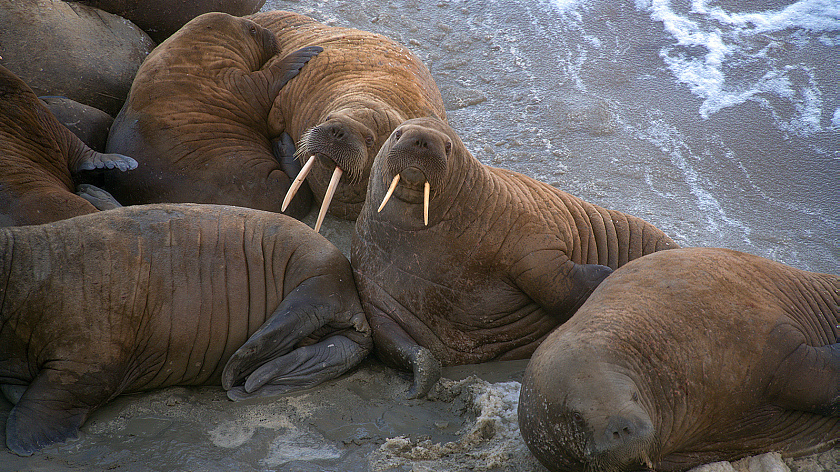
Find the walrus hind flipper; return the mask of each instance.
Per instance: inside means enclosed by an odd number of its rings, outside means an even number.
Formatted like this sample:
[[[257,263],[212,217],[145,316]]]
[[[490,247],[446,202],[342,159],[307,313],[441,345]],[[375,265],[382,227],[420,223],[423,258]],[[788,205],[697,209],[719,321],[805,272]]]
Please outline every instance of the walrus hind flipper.
[[[82,393],[70,390],[62,381],[69,374],[56,370],[42,370],[41,374],[33,381],[9,414],[6,426],[6,441],[10,451],[22,456],[29,456],[44,447],[78,437],[80,428],[95,405],[101,402]],[[80,403],[80,399],[85,400],[84,404]]]
[[[806,411],[825,416],[840,417],[840,342],[828,345],[816,347],[803,344],[779,366],[779,378],[784,378],[784,384],[777,400],[783,407],[802,411]]]
[[[73,172],[76,173],[83,171],[104,170],[111,170],[116,169],[123,172],[136,169],[139,163],[133,158],[120,154],[110,153],[108,154],[92,151],[85,153],[83,158],[79,159]]]
[[[103,211],[123,207],[109,192],[90,184],[79,184],[77,188],[76,194],[80,196],[92,204],[99,210]]]

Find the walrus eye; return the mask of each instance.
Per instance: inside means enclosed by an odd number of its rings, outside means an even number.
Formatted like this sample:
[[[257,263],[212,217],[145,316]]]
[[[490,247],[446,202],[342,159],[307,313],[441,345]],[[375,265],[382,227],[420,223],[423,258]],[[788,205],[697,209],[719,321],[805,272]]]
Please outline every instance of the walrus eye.
[[[250,25],[249,31],[251,35],[255,36],[257,35],[257,31],[256,27],[252,25],[251,27]]]
[[[450,153],[451,149],[451,142],[447,141],[445,145],[445,151],[447,155]]]
[[[579,426],[583,426],[584,422],[583,418],[581,414],[577,412],[576,411],[573,415],[573,419],[575,423]]]
[[[365,137],[365,140],[367,147],[372,147],[372,146],[374,142],[374,138],[371,136],[369,135]]]
[[[394,134],[394,138],[395,140],[399,140],[402,134],[402,130],[401,129],[397,129]]]

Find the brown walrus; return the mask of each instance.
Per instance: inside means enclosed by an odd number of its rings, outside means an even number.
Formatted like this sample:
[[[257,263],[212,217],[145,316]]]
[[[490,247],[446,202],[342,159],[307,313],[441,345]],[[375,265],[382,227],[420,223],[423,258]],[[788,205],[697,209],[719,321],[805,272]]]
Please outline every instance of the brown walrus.
[[[660,471],[685,470],[701,464],[773,451],[789,456],[817,453],[840,443],[840,276],[811,273],[756,256],[725,249],[692,248],[661,252],[640,258],[615,271],[595,291],[573,317],[551,334],[534,353],[524,375],[519,406],[519,427],[529,448],[544,465],[554,471],[616,472],[649,469]]]
[[[380,359],[398,368],[415,371],[415,395],[422,395],[438,380],[439,361],[446,365],[476,363],[497,359],[527,358],[551,330],[570,317],[605,276],[628,261],[655,251],[677,247],[674,241],[646,221],[620,212],[604,209],[521,174],[483,165],[469,153],[454,130],[442,121],[432,118],[409,120],[398,127],[383,146],[374,162],[365,205],[357,220],[351,250],[354,273]]]
[[[90,413],[119,394],[177,385],[225,385],[231,398],[275,394],[311,386],[337,376],[360,362],[371,349],[370,333],[356,292],[349,263],[336,247],[302,223],[284,215],[228,206],[184,204],[162,204],[119,208],[44,225],[0,229],[0,384],[5,392],[26,385],[25,392],[8,415],[5,438],[11,451],[26,456],[45,446],[74,437]],[[246,377],[245,386],[234,386]]]
[[[39,224],[94,212],[98,209],[87,200],[75,194],[77,180],[83,172],[100,169],[125,171],[137,168],[137,162],[129,157],[117,154],[105,154],[92,150],[67,128],[62,125],[24,81],[4,67],[0,65],[0,226]]]
[[[118,176],[102,185],[124,204],[167,202],[189,202],[226,204],[278,212],[291,180],[272,152],[272,140],[280,135],[268,125],[269,111],[278,92],[320,48],[307,47],[279,57],[277,42],[272,33],[249,20],[222,13],[207,13],[192,20],[153,51],[139,69],[125,105],[111,127],[106,150],[131,155],[141,164],[132,176]],[[288,213],[299,218],[309,211],[309,201],[304,201],[293,207]]]
[[[298,156],[310,159],[298,178],[305,178],[316,198],[322,201],[321,210],[316,227],[317,231],[328,208],[331,215],[353,220],[358,214],[364,201],[371,165],[379,149],[395,127],[409,118],[431,116],[446,118],[444,105],[439,91],[428,69],[405,47],[381,35],[354,29],[328,26],[302,15],[284,11],[269,11],[248,17],[275,33],[281,46],[281,54],[308,45],[322,46],[325,50],[301,72],[301,76],[282,90],[277,98],[271,119],[274,126],[287,132],[298,146]],[[290,191],[287,203],[294,194]]]
[[[188,1],[180,0],[72,0],[92,6],[127,19],[142,29],[158,43],[162,42],[189,21],[201,14],[212,12],[222,12],[237,16],[247,15],[257,12],[265,4],[265,0],[192,0]]]

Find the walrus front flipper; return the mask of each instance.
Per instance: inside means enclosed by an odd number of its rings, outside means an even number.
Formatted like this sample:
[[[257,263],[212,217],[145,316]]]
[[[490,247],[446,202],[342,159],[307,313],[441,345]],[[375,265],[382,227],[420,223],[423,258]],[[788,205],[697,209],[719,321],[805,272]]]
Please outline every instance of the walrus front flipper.
[[[79,429],[93,408],[108,398],[93,398],[89,395],[91,386],[86,387],[85,392],[74,391],[69,388],[68,381],[80,383],[75,374],[49,367],[44,368],[31,384],[9,414],[6,426],[6,441],[10,451],[22,456],[29,456],[44,447],[78,437]],[[101,385],[96,384],[97,392],[101,392]]]
[[[245,393],[252,393],[274,377],[281,376],[275,383],[286,387],[285,392],[308,387],[344,372],[358,364],[371,349],[369,329],[363,311],[356,305],[357,312],[345,309],[346,297],[355,295],[338,293],[332,281],[313,277],[300,285],[282,301],[271,316],[229,359],[222,373],[222,387],[229,390],[246,378]],[[298,343],[313,334],[319,342],[311,345],[295,348]],[[325,291],[334,290],[331,295],[322,296]]]
[[[804,411],[826,416],[840,416],[840,342],[828,345],[815,347],[802,344],[779,365],[775,379],[779,394],[776,401],[782,407],[795,410]]]
[[[316,386],[326,380],[337,377],[359,363],[367,355],[369,350],[345,336],[339,335],[330,337],[315,344],[298,348],[288,354],[265,363],[248,376],[244,386],[234,387],[226,393],[231,400],[241,400],[250,398],[272,396]]]
[[[291,179],[297,176],[302,169],[302,164],[295,154],[296,148],[294,141],[288,133],[284,132],[272,142],[272,147],[273,155],[280,165],[281,169]]]
[[[272,63],[265,69],[275,77],[271,82],[270,95],[273,99],[287,82],[299,74],[300,71],[307,62],[320,53],[323,52],[323,48],[319,46],[307,46],[290,53],[278,61]]]
[[[417,344],[395,321],[384,315],[373,315],[371,319],[371,326],[374,338],[374,345],[380,360],[393,367],[402,370],[409,370],[413,372],[413,383],[408,393],[408,399],[424,398],[441,377],[441,363],[430,350]]]
[[[600,283],[612,273],[612,268],[596,264],[578,264],[568,259],[566,255],[559,251],[544,250],[542,251],[533,251],[521,258],[512,270],[513,277],[518,287],[548,312],[563,322],[573,315]]]

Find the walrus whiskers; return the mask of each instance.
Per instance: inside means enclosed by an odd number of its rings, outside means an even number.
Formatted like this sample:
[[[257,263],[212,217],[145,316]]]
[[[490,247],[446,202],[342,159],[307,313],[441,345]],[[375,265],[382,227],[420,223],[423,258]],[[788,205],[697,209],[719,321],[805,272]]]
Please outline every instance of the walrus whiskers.
[[[426,180],[424,188],[424,223],[427,227],[428,225],[429,202],[430,196],[430,183]]]
[[[339,182],[344,171],[338,166],[336,166],[333,173],[328,187],[325,194],[319,213],[315,228],[315,232],[319,232],[319,230]]]
[[[306,177],[310,171],[315,161],[315,155],[313,154],[302,168],[291,185],[287,192],[281,207],[281,211],[284,212]]]
[[[381,212],[385,205],[392,195],[398,183],[400,178],[400,174],[396,174],[384,198],[377,211],[377,212]]]

